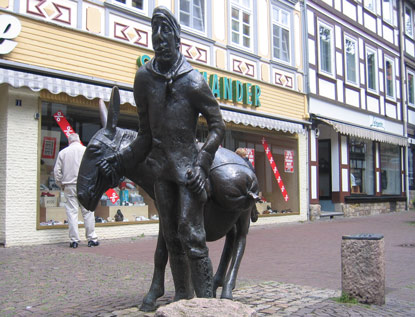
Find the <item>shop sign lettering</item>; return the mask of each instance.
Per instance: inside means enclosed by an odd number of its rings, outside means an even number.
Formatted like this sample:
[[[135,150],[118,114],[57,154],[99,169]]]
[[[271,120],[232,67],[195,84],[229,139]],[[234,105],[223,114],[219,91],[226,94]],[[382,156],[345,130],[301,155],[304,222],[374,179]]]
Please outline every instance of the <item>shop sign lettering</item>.
[[[261,90],[260,86],[249,83],[244,83],[238,80],[234,80],[230,78],[226,77],[220,77],[216,74],[207,75],[207,72],[201,72],[206,81],[211,89],[215,97],[221,100],[225,100],[230,101],[237,103],[242,103],[249,106],[259,107],[261,104],[260,102]],[[137,65],[140,67],[151,59],[149,55],[144,55],[137,58]]]
[[[384,122],[385,121],[381,119],[373,116],[370,116],[370,127],[382,130],[385,130]]]
[[[11,40],[15,38],[20,34],[21,30],[21,24],[19,20],[15,17],[10,15],[0,15],[0,55],[4,55],[9,53],[17,46],[17,42]]]

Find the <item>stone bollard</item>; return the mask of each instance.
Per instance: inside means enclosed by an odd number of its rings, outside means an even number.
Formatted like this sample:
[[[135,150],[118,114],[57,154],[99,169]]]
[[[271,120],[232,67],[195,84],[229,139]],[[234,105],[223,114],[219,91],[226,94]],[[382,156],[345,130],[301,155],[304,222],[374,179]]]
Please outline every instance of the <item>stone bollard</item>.
[[[342,295],[348,295],[356,299],[361,303],[381,305],[385,304],[385,271],[384,248],[384,242],[383,235],[373,234],[360,234],[362,235],[346,236],[342,236],[341,253],[342,283]]]

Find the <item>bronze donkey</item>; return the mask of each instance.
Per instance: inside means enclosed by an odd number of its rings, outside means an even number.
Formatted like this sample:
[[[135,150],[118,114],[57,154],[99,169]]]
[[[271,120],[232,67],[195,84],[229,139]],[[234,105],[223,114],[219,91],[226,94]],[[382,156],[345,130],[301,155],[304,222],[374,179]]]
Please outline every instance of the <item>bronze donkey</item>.
[[[214,277],[213,286],[214,297],[218,287],[222,286],[221,298],[232,299],[232,291],[235,286],[238,271],[245,248],[251,217],[255,222],[257,214],[255,203],[259,201],[258,192],[258,182],[255,174],[241,157],[229,150],[221,148],[216,152],[209,176],[210,194],[204,209],[204,222],[207,241],[215,241],[226,236],[225,244],[218,269]],[[89,210],[95,210],[104,192],[119,181],[108,178],[102,175],[96,165],[103,158],[108,155],[120,150],[135,139],[137,133],[131,130],[121,129],[117,125],[120,108],[120,101],[118,89],[114,87],[107,116],[105,105],[100,104],[101,119],[104,123],[104,127],[93,136],[88,145],[81,164],[77,183],[78,197],[83,206]],[[141,305],[140,309],[144,311],[151,311],[156,309],[156,300],[164,294],[164,277],[168,254],[161,226],[159,226],[159,234],[154,259],[155,264],[151,286]],[[145,162],[137,164],[132,170],[126,170],[124,175],[142,188],[154,199],[154,193],[153,189],[154,179],[149,168]],[[193,290],[188,289],[188,293],[193,295]]]

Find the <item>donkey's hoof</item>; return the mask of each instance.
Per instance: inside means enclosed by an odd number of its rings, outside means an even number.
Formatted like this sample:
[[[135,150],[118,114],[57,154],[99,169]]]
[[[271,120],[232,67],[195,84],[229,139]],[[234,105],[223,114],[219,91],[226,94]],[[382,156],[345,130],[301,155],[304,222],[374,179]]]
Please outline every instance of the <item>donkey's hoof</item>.
[[[156,306],[155,302],[153,303],[147,302],[143,302],[139,309],[141,311],[146,312],[150,312],[155,311],[157,307]]]
[[[221,294],[221,299],[224,299],[233,300],[232,292],[230,290],[229,292],[225,290],[223,290]]]

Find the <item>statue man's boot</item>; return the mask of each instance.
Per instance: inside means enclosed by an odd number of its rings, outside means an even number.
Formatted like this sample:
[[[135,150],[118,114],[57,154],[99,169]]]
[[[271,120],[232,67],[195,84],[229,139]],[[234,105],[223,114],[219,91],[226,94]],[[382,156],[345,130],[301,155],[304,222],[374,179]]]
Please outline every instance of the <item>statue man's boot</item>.
[[[206,256],[202,258],[196,258],[190,259],[190,265],[192,276],[193,286],[195,290],[197,297],[206,298],[213,298],[213,271],[211,262],[209,257]]]
[[[174,302],[182,299],[190,299],[194,297],[194,290],[191,282],[189,262],[186,255],[184,254],[180,255],[170,256],[170,260],[169,258],[172,273],[175,289],[175,293]]]

